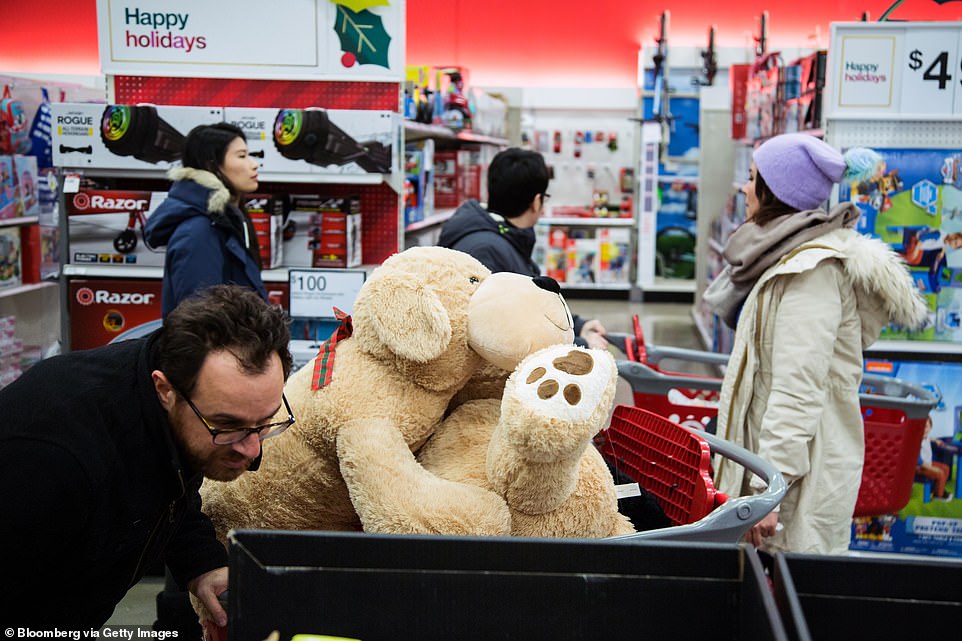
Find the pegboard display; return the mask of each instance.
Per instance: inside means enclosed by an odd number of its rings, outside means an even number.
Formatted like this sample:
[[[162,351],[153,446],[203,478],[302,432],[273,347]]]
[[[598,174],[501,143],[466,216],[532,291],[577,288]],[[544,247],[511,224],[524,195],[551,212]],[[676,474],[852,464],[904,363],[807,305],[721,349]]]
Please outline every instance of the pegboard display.
[[[842,149],[855,146],[862,146],[884,148],[917,148],[921,149],[956,148],[962,147],[962,121],[926,120],[847,120],[828,120],[826,127],[826,141],[836,147]]]
[[[323,107],[329,109],[342,109],[399,110],[400,91],[398,83],[383,82],[307,81],[157,77],[135,76],[113,76],[113,102],[119,104],[149,103],[158,105],[279,108],[296,108]]]

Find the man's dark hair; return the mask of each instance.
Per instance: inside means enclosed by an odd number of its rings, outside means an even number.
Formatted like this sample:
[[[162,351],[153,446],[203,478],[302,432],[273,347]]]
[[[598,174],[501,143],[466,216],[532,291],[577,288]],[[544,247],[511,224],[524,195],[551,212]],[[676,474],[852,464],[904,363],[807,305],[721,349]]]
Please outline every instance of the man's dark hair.
[[[488,193],[488,210],[508,218],[517,217],[527,210],[536,195],[546,193],[550,177],[548,169],[542,156],[537,152],[515,148],[500,151],[492,161],[488,169],[487,187]]]
[[[220,169],[224,162],[228,146],[237,138],[246,140],[245,133],[239,128],[228,123],[221,122],[212,124],[198,125],[189,132],[185,140],[182,158],[182,166],[191,168],[204,170],[212,173],[222,182],[232,195],[238,194],[234,186],[225,178]]]
[[[756,169],[755,176],[754,190],[759,205],[756,213],[752,220],[756,225],[763,226],[769,222],[779,217],[797,212],[799,210],[780,200],[769,187],[759,172]]]
[[[246,373],[257,374],[266,370],[273,352],[280,357],[285,380],[292,370],[292,357],[289,351],[290,333],[287,320],[283,311],[279,306],[268,304],[259,295],[247,288],[235,285],[215,285],[199,291],[179,304],[165,319],[159,333],[157,349],[158,361],[157,365],[178,392],[189,395],[193,392],[201,366],[209,353],[225,349],[232,354]]]

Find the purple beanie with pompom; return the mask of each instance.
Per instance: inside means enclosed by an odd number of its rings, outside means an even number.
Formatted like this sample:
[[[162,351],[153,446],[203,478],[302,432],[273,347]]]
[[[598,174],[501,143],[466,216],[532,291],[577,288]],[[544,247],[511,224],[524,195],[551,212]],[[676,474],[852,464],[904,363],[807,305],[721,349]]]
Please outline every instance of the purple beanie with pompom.
[[[791,133],[776,136],[765,142],[754,151],[753,157],[757,170],[776,197],[784,203],[801,211],[816,209],[829,198],[833,185],[841,180],[846,170],[846,164],[841,153],[825,142],[809,134]]]

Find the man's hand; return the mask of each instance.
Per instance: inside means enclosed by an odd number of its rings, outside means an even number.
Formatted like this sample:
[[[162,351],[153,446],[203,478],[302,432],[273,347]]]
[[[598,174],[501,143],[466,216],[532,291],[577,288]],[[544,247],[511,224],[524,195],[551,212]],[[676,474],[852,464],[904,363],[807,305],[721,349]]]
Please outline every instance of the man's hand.
[[[217,599],[218,595],[228,588],[228,567],[220,567],[199,576],[190,581],[188,585],[188,590],[201,601],[211,614],[214,621],[217,625],[222,627],[227,625],[227,615]]]
[[[580,337],[584,339],[587,343],[589,348],[606,350],[608,347],[608,342],[605,337],[606,330],[598,320],[593,319],[588,321],[584,324],[580,333]]]
[[[753,526],[745,536],[745,540],[756,547],[760,547],[765,539],[775,534],[778,523],[778,512],[771,512]]]

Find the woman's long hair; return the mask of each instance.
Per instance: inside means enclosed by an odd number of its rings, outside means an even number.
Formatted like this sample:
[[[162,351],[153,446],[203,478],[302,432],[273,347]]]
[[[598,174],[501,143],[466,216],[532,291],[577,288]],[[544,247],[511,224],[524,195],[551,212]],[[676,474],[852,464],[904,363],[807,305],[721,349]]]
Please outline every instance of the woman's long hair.
[[[789,214],[796,213],[797,209],[781,201],[771,190],[760,173],[756,170],[755,175],[754,190],[758,201],[759,207],[752,220],[756,225],[763,226],[775,219]]]
[[[229,191],[231,195],[236,197],[240,195],[236,188],[224,176],[220,169],[224,162],[228,146],[237,138],[246,139],[244,132],[236,126],[226,123],[216,123],[205,125],[200,125],[192,129],[186,138],[182,158],[182,166],[207,171],[215,175]]]

